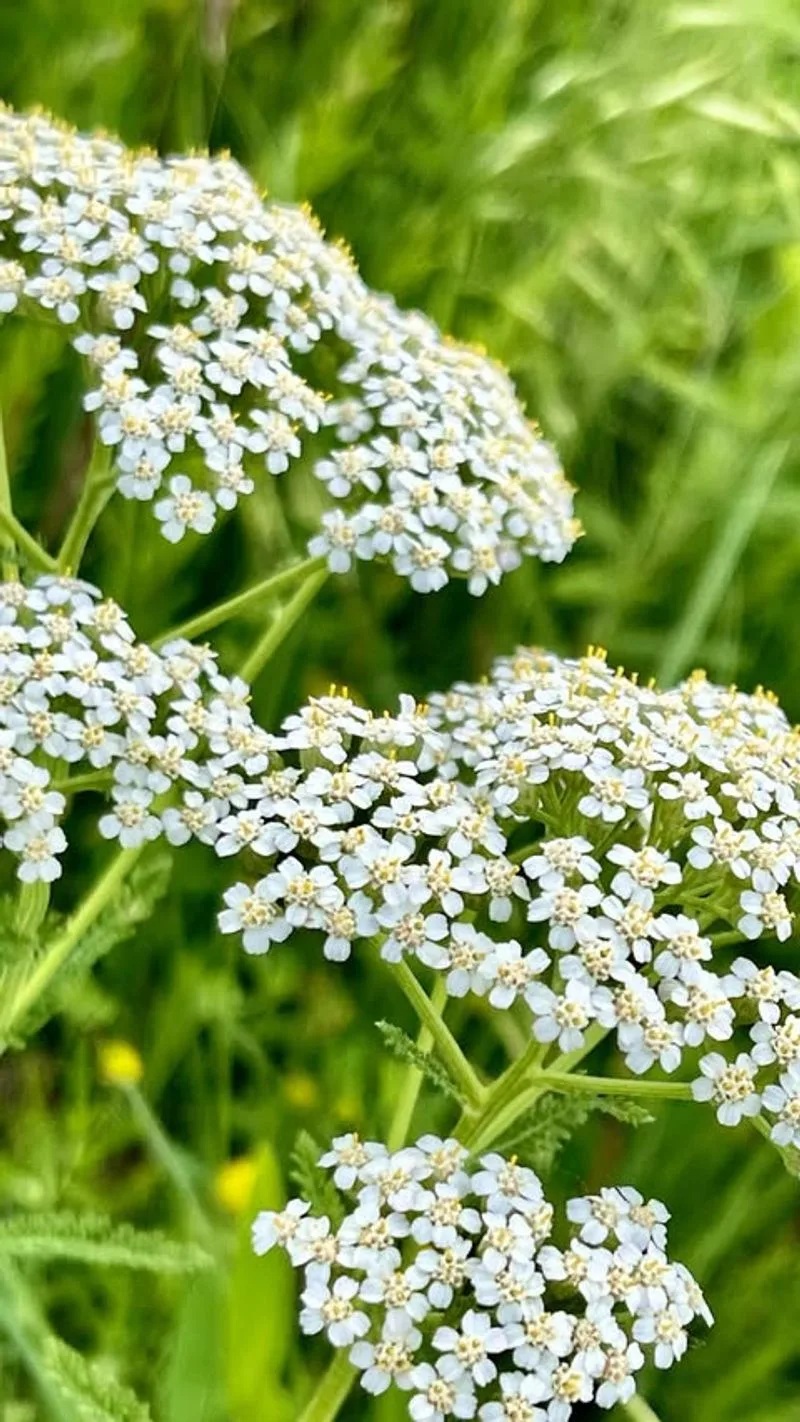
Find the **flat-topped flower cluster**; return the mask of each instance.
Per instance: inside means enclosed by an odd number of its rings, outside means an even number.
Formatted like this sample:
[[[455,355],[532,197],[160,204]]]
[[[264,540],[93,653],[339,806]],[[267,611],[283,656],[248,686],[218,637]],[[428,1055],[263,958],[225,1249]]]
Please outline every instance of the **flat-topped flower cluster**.
[[[0,808],[3,847],[16,857],[20,880],[51,882],[62,874],[60,856],[68,845],[61,823],[74,789],[97,788],[110,794],[110,808],[98,818],[99,833],[131,849],[163,834],[176,846],[193,837],[211,843],[220,820],[245,801],[241,790],[247,778],[267,763],[268,739],[253,723],[249,708],[249,687],[240,679],[221,676],[210,649],[175,639],[158,652],[137,640],[121,608],[85,581],[44,575],[29,587],[17,582],[0,583]]]
[[[800,978],[768,961],[792,932],[800,864],[800,740],[771,696],[715,687],[698,674],[671,692],[645,686],[609,668],[596,652],[576,662],[533,651],[499,661],[485,684],[457,686],[423,706],[403,697],[398,714],[375,717],[344,695],[317,699],[283,723],[259,801],[231,817],[216,845],[223,856],[247,848],[266,865],[256,883],[239,882],[227,892],[221,929],[242,932],[245,949],[258,953],[302,928],[320,936],[327,958],[345,959],[356,940],[377,940],[390,963],[408,955],[443,975],[450,995],[483,994],[497,1010],[526,1003],[534,1037],[567,1053],[581,1047],[590,1026],[614,1031],[630,1070],[677,1070],[684,1054],[706,1046],[695,1094],[713,1100],[725,1125],[766,1108],[775,1114],[774,1135],[778,1143],[800,1145]],[[730,1041],[744,1049],[730,1061],[716,1048]]]
[[[571,492],[552,449],[525,417],[507,375],[478,352],[445,340],[432,321],[368,290],[345,249],[326,241],[308,210],[264,201],[245,172],[227,156],[158,158],[103,136],[85,137],[38,114],[22,116],[0,107],[0,314],[36,310],[67,325],[91,375],[85,408],[95,414],[100,439],[112,452],[118,488],[125,497],[153,502],[165,538],[178,542],[189,529],[208,534],[219,515],[252,491],[258,474],[279,475],[305,456],[337,505],[325,514],[309,549],[341,573],[356,559],[386,558],[421,593],[439,588],[453,575],[465,577],[476,595],[530,554],[549,560],[563,559],[577,536]]]
[[[258,953],[302,930],[320,937],[327,958],[346,960],[354,943],[366,939],[390,963],[407,957],[443,975],[449,995],[480,994],[498,1011],[523,1004],[535,1039],[564,1053],[583,1047],[589,1027],[613,1031],[630,1070],[677,1070],[685,1053],[704,1049],[694,1095],[713,1102],[724,1125],[767,1110],[777,1144],[800,1147],[800,977],[769,960],[792,931],[800,863],[800,740],[770,697],[723,690],[696,676],[671,693],[645,687],[608,669],[597,654],[572,662],[533,652],[498,662],[486,684],[458,687],[422,706],[405,697],[396,716],[375,717],[342,694],[313,700],[272,735],[254,723],[245,682],[221,675],[210,649],[175,639],[158,651],[138,641],[120,608],[83,581],[45,575],[28,587],[13,581],[0,586],[0,805],[4,841],[23,882],[58,878],[66,839],[62,824],[73,792],[87,789],[107,794],[97,822],[100,834],[131,849],[163,834],[176,846],[196,837],[224,857],[264,866],[255,882],[238,881],[226,893],[220,928],[241,933],[246,951]],[[761,958],[741,950],[761,939]]]
[[[456,1140],[427,1136],[397,1152],[350,1135],[336,1139],[320,1163],[331,1172],[343,1204],[338,1218],[313,1213],[308,1203],[296,1198],[282,1212],[262,1211],[253,1227],[254,1248],[261,1254],[278,1244],[304,1273],[300,1327],[307,1334],[324,1334],[335,1349],[347,1349],[365,1390],[378,1395],[393,1385],[408,1392],[408,1415],[416,1422],[478,1417],[483,1422],[568,1422],[576,1405],[593,1401],[604,1410],[629,1400],[636,1390],[635,1376],[649,1354],[659,1368],[668,1368],[684,1354],[692,1321],[714,1322],[691,1272],[666,1256],[668,1210],[630,1188],[611,1189],[568,1201],[569,1240],[560,1246],[552,1240],[554,1213],[533,1170],[493,1152],[474,1163]]]

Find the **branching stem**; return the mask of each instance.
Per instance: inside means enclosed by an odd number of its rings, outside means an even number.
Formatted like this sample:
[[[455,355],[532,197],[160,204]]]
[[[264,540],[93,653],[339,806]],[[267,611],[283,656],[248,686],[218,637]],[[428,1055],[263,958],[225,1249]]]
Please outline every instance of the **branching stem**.
[[[240,675],[246,681],[252,684],[291,630],[329,575],[327,568],[317,568],[306,579],[266,629],[240,668]]]
[[[324,569],[326,565],[324,558],[309,558],[271,575],[239,593],[214,605],[158,637],[153,645],[157,648],[176,638],[193,639],[232,619],[256,605],[284,591],[296,582]]]

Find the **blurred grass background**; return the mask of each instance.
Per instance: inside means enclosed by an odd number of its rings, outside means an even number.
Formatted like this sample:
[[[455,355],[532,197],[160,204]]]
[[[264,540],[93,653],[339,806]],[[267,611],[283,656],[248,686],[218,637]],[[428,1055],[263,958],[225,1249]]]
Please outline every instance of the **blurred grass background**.
[[[161,150],[227,146],[277,198],[311,202],[331,234],[347,238],[368,280],[505,360],[577,486],[587,536],[561,569],[529,564],[478,603],[457,585],[424,602],[380,569],[328,585],[315,613],[285,646],[256,702],[268,724],[309,693],[337,680],[379,708],[404,687],[420,692],[485,670],[492,656],[524,640],[575,653],[591,642],[608,645],[610,658],[670,681],[700,663],[718,680],[772,686],[794,719],[800,706],[800,467],[800,14],[793,0],[642,4],[634,0],[223,0],[7,0],[0,4],[0,96],[21,108],[40,103],[81,127],[101,126]],[[214,1223],[220,1269],[191,1288],[61,1265],[32,1275],[38,1305],[0,1272],[0,1399],[7,1422],[51,1416],[36,1390],[38,1306],[66,1339],[136,1387],[162,1422],[289,1422],[320,1353],[300,1353],[289,1329],[291,1283],[278,1267],[248,1260],[244,1212],[238,1248],[224,1205],[241,1204],[248,1176],[217,1173],[233,1157],[258,1163],[258,1200],[277,1197],[297,1130],[382,1129],[399,1071],[381,1055],[374,1020],[404,1013],[368,968],[326,969],[314,955],[284,949],[253,965],[213,931],[218,883],[203,854],[182,853],[157,918],[70,995],[65,1012],[26,1052],[1,1063],[0,1207],[92,1207],[179,1233],[192,1225],[175,1178],[186,1172]],[[753,1136],[721,1132],[709,1114],[674,1106],[638,1132],[605,1119],[586,1128],[558,1164],[559,1189],[628,1180],[663,1197],[674,1213],[673,1248],[699,1274],[719,1319],[717,1329],[669,1378],[647,1377],[644,1389],[663,1422],[784,1422],[800,1419],[800,1196],[773,1153]],[[124,602],[146,636],[261,573],[290,550],[293,528],[313,515],[284,491],[255,501],[215,539],[167,550],[144,511],[113,505],[92,548],[86,572]],[[58,333],[10,330],[0,335],[0,381],[17,510],[44,533],[62,524],[82,461],[76,372]],[[155,1154],[153,1133],[132,1098],[97,1079],[97,1043],[111,1034],[134,1042],[145,1064],[141,1091],[176,1154]],[[359,1397],[345,1407],[344,1421],[394,1422],[403,1412]],[[223,660],[232,667],[255,628],[237,627],[219,636]],[[85,842],[81,873],[91,874],[97,846]]]

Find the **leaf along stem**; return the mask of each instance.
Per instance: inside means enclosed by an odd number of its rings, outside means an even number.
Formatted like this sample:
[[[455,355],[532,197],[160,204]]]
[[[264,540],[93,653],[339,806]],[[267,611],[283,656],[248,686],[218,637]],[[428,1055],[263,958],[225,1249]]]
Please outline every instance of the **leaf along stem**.
[[[22,1020],[103,910],[114,897],[128,874],[143,852],[143,845],[118,851],[91,890],[67,920],[65,925],[36,963],[32,971],[21,985],[8,1006],[0,1014],[4,1033],[11,1036],[13,1027]],[[0,1052],[5,1044],[0,1043]]]

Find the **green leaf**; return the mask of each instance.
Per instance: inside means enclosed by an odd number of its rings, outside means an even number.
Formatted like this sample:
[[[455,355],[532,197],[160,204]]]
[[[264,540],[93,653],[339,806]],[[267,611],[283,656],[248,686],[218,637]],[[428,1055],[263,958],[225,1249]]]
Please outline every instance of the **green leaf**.
[[[251,1234],[252,1221],[259,1209],[280,1209],[286,1197],[277,1158],[269,1145],[263,1145],[258,1152],[256,1176],[248,1208],[244,1212],[238,1230],[225,1318],[226,1391],[231,1415],[238,1422],[261,1422],[264,1416],[265,1399],[269,1399],[269,1422],[292,1422],[295,1410],[291,1397],[281,1386],[281,1379],[293,1333],[294,1293],[293,1270],[281,1251],[273,1250],[265,1258],[254,1255]]]
[[[344,1210],[340,1195],[328,1174],[319,1166],[318,1161],[323,1152],[318,1142],[306,1131],[301,1131],[297,1137],[291,1159],[290,1177],[299,1188],[304,1199],[309,1202],[315,1214],[327,1216],[335,1228],[344,1217]]]
[[[656,1119],[642,1103],[628,1098],[608,1096],[593,1098],[593,1109],[626,1123],[636,1126],[651,1124]]]
[[[461,1104],[465,1104],[465,1099],[440,1061],[430,1053],[424,1052],[400,1027],[386,1021],[378,1021],[377,1026],[387,1047],[401,1060],[414,1066],[442,1092]]]
[[[172,855],[159,848],[143,858],[136,866],[114,900],[98,918],[54,977],[48,989],[37,1001],[22,1024],[16,1024],[16,1034],[24,1038],[39,1030],[63,1005],[63,997],[96,962],[119,944],[132,936],[139,925],[151,917],[157,903],[167,891],[172,867]]]
[[[117,1224],[101,1214],[81,1214],[66,1211],[17,1214],[0,1220],[0,1257],[39,1260],[67,1259],[98,1265],[122,1267],[173,1275],[191,1273],[207,1268],[212,1262],[210,1256],[195,1243],[175,1241],[159,1231],[139,1231],[127,1223]]]
[[[73,1405],[81,1422],[152,1422],[150,1410],[131,1390],[108,1375],[99,1363],[87,1360],[61,1340],[51,1336],[44,1343],[44,1357],[45,1365],[58,1392]]]
[[[4,981],[8,973],[21,965],[28,967],[37,952],[38,944],[36,931],[27,920],[26,916],[20,914],[20,901],[16,894],[7,893],[0,896],[0,968],[2,968]]]
[[[199,1276],[188,1287],[179,1311],[176,1326],[164,1343],[164,1365],[158,1392],[158,1411],[162,1422],[234,1422],[226,1408],[223,1390],[224,1357],[221,1325],[225,1307],[224,1285],[218,1272],[208,1272]]]
[[[655,1119],[641,1104],[622,1097],[605,1097],[589,1095],[546,1093],[535,1104],[516,1124],[514,1131],[500,1141],[494,1148],[505,1154],[516,1153],[540,1173],[546,1174],[552,1167],[558,1155],[573,1135],[594,1112],[604,1113],[636,1126],[650,1123]]]

